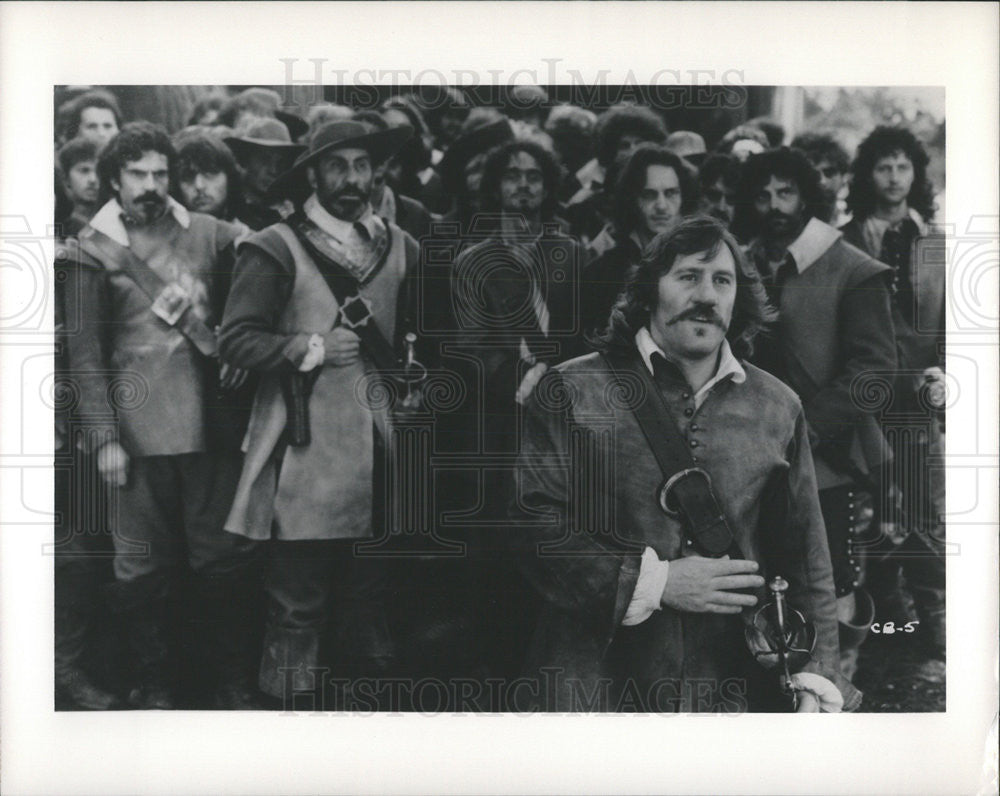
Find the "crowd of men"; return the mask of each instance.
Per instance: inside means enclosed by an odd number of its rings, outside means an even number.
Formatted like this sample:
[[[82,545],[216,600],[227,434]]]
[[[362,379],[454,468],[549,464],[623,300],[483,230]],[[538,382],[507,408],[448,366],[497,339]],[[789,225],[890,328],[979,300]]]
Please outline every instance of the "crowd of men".
[[[878,126],[851,157],[830,133],[806,132],[793,139],[768,119],[737,126],[709,150],[697,131],[668,129],[655,108],[620,104],[600,113],[552,101],[541,87],[518,87],[505,108],[474,107],[454,88],[431,102],[408,93],[359,109],[324,102],[296,116],[267,88],[205,95],[181,130],[123,117],[113,93],[82,92],[59,109],[56,162],[59,370],[72,398],[57,414],[56,692],[61,705],[77,709],[276,708],[304,695],[325,708],[401,709],[399,693],[379,684],[435,680],[451,710],[857,710],[857,651],[875,622],[907,627],[927,661],[945,660],[943,492],[944,284],[926,151],[907,128]],[[113,547],[113,578],[101,574],[101,540]],[[774,627],[775,616],[800,618],[801,628]]]

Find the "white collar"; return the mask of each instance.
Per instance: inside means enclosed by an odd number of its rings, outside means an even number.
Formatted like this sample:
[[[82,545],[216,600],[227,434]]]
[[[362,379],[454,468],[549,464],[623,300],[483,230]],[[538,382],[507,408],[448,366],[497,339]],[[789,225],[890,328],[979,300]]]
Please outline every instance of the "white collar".
[[[314,192],[305,202],[303,209],[307,217],[311,220],[324,232],[342,242],[346,241],[348,236],[354,229],[354,224],[361,224],[369,234],[370,238],[374,240],[382,230],[381,222],[372,210],[368,203],[362,215],[355,223],[336,218],[323,208]]]
[[[117,199],[112,198],[100,209],[90,221],[90,225],[93,229],[102,233],[124,247],[130,246],[126,227],[122,218],[124,212]],[[190,224],[190,216],[188,211],[178,202],[168,195],[166,201],[168,209],[181,227],[187,229]]]
[[[582,187],[589,188],[592,182],[598,182],[603,184],[606,175],[605,170],[600,164],[595,157],[583,165],[574,175]]]
[[[728,340],[724,339],[720,348],[720,355],[715,375],[704,384],[693,397],[697,405],[713,386],[731,375],[733,382],[739,384],[744,382],[746,378],[746,372],[732,353]],[[666,354],[657,346],[648,329],[645,325],[635,335],[635,342],[644,363],[649,372],[653,374],[652,355],[657,352],[666,358]]]
[[[929,231],[929,226],[924,220],[920,213],[910,206],[908,209],[908,214],[910,218],[916,225],[920,235],[923,236],[927,236]]]
[[[793,258],[798,272],[802,273],[819,259],[842,235],[840,231],[814,217],[808,222],[797,239],[788,246],[787,251]]]

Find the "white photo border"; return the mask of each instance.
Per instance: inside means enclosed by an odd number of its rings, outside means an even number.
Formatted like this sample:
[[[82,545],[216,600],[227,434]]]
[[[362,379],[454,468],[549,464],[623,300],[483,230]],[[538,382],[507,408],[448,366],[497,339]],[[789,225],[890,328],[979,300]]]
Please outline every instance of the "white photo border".
[[[51,413],[38,399],[37,358],[52,354],[51,318],[30,329],[5,330],[5,320],[28,311],[22,288],[0,290],[0,493],[3,502],[0,526],[0,694],[3,791],[10,793],[447,793],[485,792],[858,793],[988,792],[995,787],[997,684],[997,380],[996,277],[998,141],[998,14],[994,4],[932,3],[395,3],[5,3],[0,8],[0,243],[40,240],[50,264],[52,87],[61,84],[281,84],[288,62],[306,79],[319,58],[330,82],[363,69],[431,70],[527,83],[545,81],[550,60],[592,82],[606,68],[608,84],[625,82],[630,69],[641,84],[663,69],[681,71],[683,85],[735,70],[742,85],[940,85],[946,89],[948,218],[953,238],[991,241],[993,255],[950,286],[959,299],[977,306],[981,327],[965,333],[949,327],[948,358],[970,362],[976,383],[949,413],[948,513],[962,516],[948,534],[962,549],[948,564],[948,712],[941,714],[788,716],[364,716],[191,713],[54,713],[52,707],[52,568],[41,547],[51,541]],[[0,270],[3,285],[24,285],[16,264]],[[43,269],[39,291],[52,288]]]

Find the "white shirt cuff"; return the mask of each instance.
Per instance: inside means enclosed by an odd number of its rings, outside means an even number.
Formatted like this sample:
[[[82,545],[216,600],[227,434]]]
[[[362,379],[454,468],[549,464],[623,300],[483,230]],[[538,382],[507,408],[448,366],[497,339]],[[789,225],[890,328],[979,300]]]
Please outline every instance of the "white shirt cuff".
[[[298,368],[300,372],[308,372],[322,364],[325,358],[325,347],[323,337],[317,334],[312,334],[308,342],[308,346],[307,351],[303,359]]]
[[[647,546],[642,555],[639,575],[632,598],[621,624],[625,626],[633,626],[641,623],[650,617],[655,610],[660,610],[662,594],[668,577],[669,561],[661,561],[653,549]]]

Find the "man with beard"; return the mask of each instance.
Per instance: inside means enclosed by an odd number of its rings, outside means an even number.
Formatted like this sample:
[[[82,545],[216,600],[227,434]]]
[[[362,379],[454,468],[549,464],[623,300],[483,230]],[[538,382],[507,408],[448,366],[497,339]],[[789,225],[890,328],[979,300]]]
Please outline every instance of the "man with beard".
[[[177,166],[175,184],[172,193],[189,211],[204,213],[222,219],[232,221],[241,214],[243,202],[238,168],[231,152],[217,136],[198,128],[183,130],[173,138],[177,153]]]
[[[224,438],[225,424],[233,419],[219,403],[219,387],[236,387],[245,375],[218,365],[214,327],[220,316],[239,227],[187,210],[169,196],[169,176],[177,157],[164,129],[145,122],[128,123],[100,154],[99,173],[107,201],[81,233],[66,291],[66,315],[80,327],[67,337],[70,366],[79,380],[79,415],[90,425],[79,445],[95,455],[97,468],[118,504],[112,515],[115,581],[110,596],[112,607],[122,615],[135,667],[136,683],[128,698],[133,707],[164,710],[175,705],[169,658],[168,607],[186,566],[194,572],[199,615],[219,708],[237,709],[255,706],[247,668],[252,633],[255,544],[222,529],[240,471],[239,439]]]
[[[801,133],[792,141],[791,147],[802,151],[819,173],[821,189],[830,209],[831,225],[840,228],[849,220],[850,216],[846,211],[846,203],[841,195],[848,184],[848,174],[850,161],[846,151],[831,135],[823,133]]]
[[[689,219],[652,240],[614,307],[596,353],[568,361],[547,372],[529,400],[524,419],[516,499],[511,500],[512,533],[522,540],[522,567],[545,602],[528,660],[527,680],[538,684],[531,707],[560,711],[736,711],[782,709],[776,694],[765,695],[770,681],[746,650],[745,630],[766,578],[786,578],[784,598],[815,625],[816,648],[791,668],[789,688],[800,693],[798,710],[855,710],[861,696],[839,673],[833,583],[802,406],[793,392],[770,375],[741,360],[771,315],[758,275],[720,222],[702,217]]]
[[[735,196],[739,175],[739,161],[731,155],[712,154],[704,161],[699,170],[699,178],[701,190],[699,205],[700,212],[720,220],[728,229],[733,222]]]
[[[585,267],[581,283],[581,316],[583,333],[587,334],[604,328],[610,310],[624,283],[628,269],[640,259],[642,251],[656,235],[670,230],[679,223],[683,214],[691,212],[697,201],[696,183],[678,155],[663,147],[651,144],[643,144],[636,148],[626,162],[614,188],[613,207],[615,245]]]
[[[747,252],[761,274],[773,305],[780,311],[774,338],[762,340],[755,361],[791,386],[802,399],[816,466],[820,496],[834,570],[846,674],[852,674],[856,649],[865,637],[872,618],[870,597],[859,588],[860,566],[856,538],[863,502],[882,495],[882,470],[890,454],[872,410],[854,396],[867,379],[888,378],[897,370],[886,266],[846,242],[841,233],[821,220],[828,209],[819,185],[819,175],[800,151],[782,148],[750,156],[741,169],[734,228],[750,240]]]
[[[467,502],[454,510],[476,511],[477,537],[471,543],[482,569],[479,585],[482,597],[480,640],[486,665],[494,674],[516,676],[533,622],[534,600],[505,552],[506,540],[502,532],[506,501],[513,487],[513,462],[517,452],[519,410],[548,366],[575,354],[578,320],[576,286],[580,255],[578,242],[560,232],[554,216],[560,174],[553,154],[532,141],[514,140],[496,147],[486,157],[480,190],[484,223],[489,220],[488,235],[459,254],[452,273],[452,299],[465,367],[463,375],[470,388],[466,404],[458,414],[468,421],[467,433],[455,432],[455,451],[490,461],[461,473],[467,481],[452,491]]]
[[[378,217],[369,203],[373,174],[411,135],[409,128],[376,131],[359,121],[338,121],[318,128],[292,169],[275,182],[274,195],[296,195],[303,182],[311,193],[290,217],[255,234],[241,245],[221,332],[221,350],[226,361],[260,374],[260,383],[245,445],[245,465],[226,528],[254,540],[273,540],[266,587],[268,600],[267,625],[259,676],[260,688],[275,699],[323,688],[317,669],[323,659],[328,615],[335,605],[338,672],[351,676],[375,676],[391,671],[396,654],[385,616],[390,583],[384,557],[355,553],[355,541],[382,536],[385,527],[384,480],[387,427],[384,411],[359,397],[358,389],[380,371],[395,370],[403,336],[414,329],[408,284],[419,257],[417,243],[397,226]]]
[[[945,652],[945,583],[944,528],[939,518],[944,514],[943,471],[930,465],[933,458],[944,456],[943,418],[945,317],[945,269],[941,258],[944,247],[943,236],[928,228],[935,211],[933,188],[927,176],[928,155],[916,137],[906,128],[878,127],[859,145],[847,204],[855,217],[843,229],[845,238],[890,267],[894,329],[900,369],[886,420],[894,429],[891,439],[895,455],[892,478],[898,500],[882,509],[887,537],[900,546],[881,566],[869,560],[869,586],[880,599],[881,619],[906,621],[909,612],[899,579],[901,566],[914,601],[928,649],[935,658],[943,659]]]
[[[68,218],[61,222],[62,237],[76,236],[91,219],[98,209],[99,191],[99,182],[97,172],[98,146],[92,141],[79,136],[61,147],[57,155],[59,174],[66,198],[71,202],[72,209]]]
[[[279,221],[291,212],[292,206],[287,202],[274,201],[269,192],[276,178],[287,170],[304,147],[293,143],[287,127],[278,119],[251,117],[245,128],[236,135],[227,137],[225,141],[235,156],[241,170],[244,205],[238,219],[253,230],[260,230]]]

